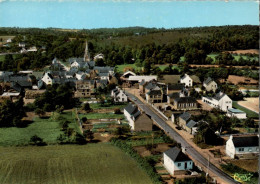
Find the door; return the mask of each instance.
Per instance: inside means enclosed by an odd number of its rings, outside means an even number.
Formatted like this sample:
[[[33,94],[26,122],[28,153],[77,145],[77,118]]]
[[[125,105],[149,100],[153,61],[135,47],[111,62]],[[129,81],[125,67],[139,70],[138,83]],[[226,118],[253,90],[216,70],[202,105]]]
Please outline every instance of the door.
[[[187,162],[185,162],[184,167],[185,171],[187,168]]]

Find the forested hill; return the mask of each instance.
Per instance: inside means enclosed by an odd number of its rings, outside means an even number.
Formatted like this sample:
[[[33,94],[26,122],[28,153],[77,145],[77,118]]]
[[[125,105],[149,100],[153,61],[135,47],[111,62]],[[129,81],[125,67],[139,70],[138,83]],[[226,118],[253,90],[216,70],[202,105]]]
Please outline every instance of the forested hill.
[[[7,66],[10,62],[6,61],[5,67],[0,66],[0,70],[13,68],[13,70],[18,66],[20,67],[17,69],[40,68],[50,63],[53,58],[56,57],[65,61],[70,57],[82,57],[84,52],[85,45],[85,41],[88,40],[91,57],[98,53],[103,53],[105,56],[105,64],[112,66],[130,63],[137,63],[143,66],[145,62],[151,64],[165,64],[170,63],[175,64],[179,62],[184,55],[184,61],[188,64],[222,64],[243,65],[248,65],[252,66],[259,62],[255,58],[247,61],[242,59],[238,62],[228,55],[219,56],[216,62],[209,57],[208,54],[215,53],[219,54],[226,51],[249,49],[259,49],[259,26],[246,25],[242,26],[232,26],[204,27],[169,29],[162,29],[137,27],[125,28],[113,28],[93,29],[89,30],[85,29],[81,30],[49,28],[48,29],[30,28],[0,28],[0,42],[4,43],[3,36],[14,36],[12,44],[8,47],[0,47],[0,52],[17,52],[21,49],[17,46],[19,42],[26,42],[27,47],[34,46],[40,49],[43,45],[47,51],[43,54],[39,52],[22,56],[16,59],[12,66]]]

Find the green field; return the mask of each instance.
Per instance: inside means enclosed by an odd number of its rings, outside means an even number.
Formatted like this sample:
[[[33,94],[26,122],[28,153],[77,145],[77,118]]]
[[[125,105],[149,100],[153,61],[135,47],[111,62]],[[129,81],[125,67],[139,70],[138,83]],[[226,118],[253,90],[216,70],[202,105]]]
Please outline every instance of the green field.
[[[79,116],[80,118],[85,117],[87,117],[87,119],[113,119],[117,118],[120,119],[124,118],[124,115],[122,114],[106,113],[89,113],[85,114],[79,114]]]
[[[101,104],[99,103],[91,103],[90,106],[90,108],[95,109],[114,109],[119,108],[120,109],[124,108],[127,104],[121,104],[115,105],[101,106]]]
[[[247,116],[248,117],[257,118],[257,120],[259,116],[258,115],[258,114],[246,108],[241,106],[235,101],[232,102],[232,107],[238,109],[242,110],[242,111],[246,112]]]
[[[131,67],[136,71],[138,71],[142,69],[142,67],[138,67],[134,64],[124,64],[120,65],[116,65],[117,69],[117,70],[119,73],[123,73],[125,67]]]
[[[30,146],[26,147],[0,147],[1,156],[0,165],[0,183],[7,184],[88,184],[86,183],[95,184],[151,184],[152,182],[146,173],[138,167],[137,163],[129,156],[124,153],[120,149],[109,144],[101,143],[96,144],[88,144],[83,146],[77,145],[60,145],[54,146],[34,147]]]
[[[0,128],[0,146],[24,145],[26,145],[29,143],[30,139],[33,135],[36,135],[40,137],[48,144],[53,144],[57,143],[57,137],[62,133],[61,128],[58,121],[55,121],[50,118],[46,119],[43,119],[36,117],[33,122],[26,127],[24,128],[11,127],[9,128]],[[68,112],[61,115],[63,117],[72,122],[68,125],[73,129],[78,130],[78,127],[74,120],[71,112]]]

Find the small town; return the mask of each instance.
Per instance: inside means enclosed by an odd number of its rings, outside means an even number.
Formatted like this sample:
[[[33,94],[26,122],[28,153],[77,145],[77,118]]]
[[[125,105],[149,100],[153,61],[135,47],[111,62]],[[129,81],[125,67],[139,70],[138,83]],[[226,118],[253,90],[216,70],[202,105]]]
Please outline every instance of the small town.
[[[79,30],[81,29],[31,28],[22,28],[0,27],[0,153],[2,157],[0,164],[0,184],[25,184],[30,183],[53,184],[79,184],[83,183],[98,184],[106,183],[117,184],[160,184],[187,184],[191,183],[206,184],[258,184],[259,178],[259,27],[254,25],[242,25],[238,26],[228,26],[170,29],[164,29],[137,27]]]

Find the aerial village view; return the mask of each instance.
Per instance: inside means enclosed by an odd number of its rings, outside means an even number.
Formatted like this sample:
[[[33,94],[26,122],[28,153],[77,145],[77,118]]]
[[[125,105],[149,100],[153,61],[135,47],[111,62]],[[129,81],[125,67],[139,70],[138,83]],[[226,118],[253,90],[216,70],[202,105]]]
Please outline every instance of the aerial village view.
[[[217,1],[92,1],[7,1],[0,1],[0,184],[214,184],[258,184],[259,150],[259,19],[258,3],[254,1],[225,2]]]

